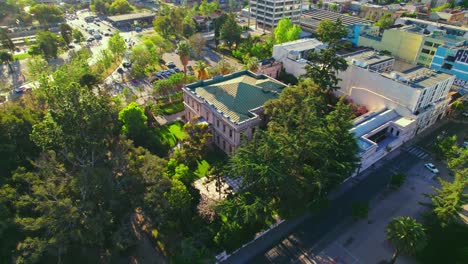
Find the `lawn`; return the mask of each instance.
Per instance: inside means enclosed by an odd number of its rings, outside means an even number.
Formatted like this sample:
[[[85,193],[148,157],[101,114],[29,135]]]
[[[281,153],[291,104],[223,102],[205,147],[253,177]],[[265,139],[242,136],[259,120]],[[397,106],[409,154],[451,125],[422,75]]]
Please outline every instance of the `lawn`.
[[[176,145],[178,141],[183,139],[187,136],[183,130],[183,123],[179,121],[174,123],[156,128],[156,132],[163,143],[165,143],[172,148]]]
[[[180,112],[184,110],[184,106],[183,101],[179,101],[171,103],[161,106],[161,109],[164,115],[171,115]]]
[[[17,54],[13,55],[13,60],[22,60],[26,59],[30,57],[30,54],[26,53],[19,53],[21,54]]]

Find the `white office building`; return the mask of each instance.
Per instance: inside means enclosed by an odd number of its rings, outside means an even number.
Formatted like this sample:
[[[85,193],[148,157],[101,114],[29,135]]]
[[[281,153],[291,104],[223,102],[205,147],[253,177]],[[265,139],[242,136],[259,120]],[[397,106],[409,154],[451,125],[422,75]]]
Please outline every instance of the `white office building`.
[[[250,11],[250,15],[255,21],[256,29],[258,27],[271,30],[275,28],[278,23],[282,18],[286,17],[290,18],[293,23],[299,24],[300,21],[302,0],[250,0],[249,3]]]

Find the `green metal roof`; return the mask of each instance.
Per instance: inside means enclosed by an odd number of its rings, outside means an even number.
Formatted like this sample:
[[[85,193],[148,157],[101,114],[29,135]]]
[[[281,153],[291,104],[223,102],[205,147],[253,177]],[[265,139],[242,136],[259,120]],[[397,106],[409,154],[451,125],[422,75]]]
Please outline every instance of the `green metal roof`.
[[[265,75],[258,75],[248,71],[241,71],[228,75],[215,77],[209,80],[196,82],[185,87],[196,96],[202,99],[213,107],[218,111],[235,123],[240,123],[254,116],[251,112],[251,110],[262,106],[266,101],[277,98],[279,94],[286,85]]]

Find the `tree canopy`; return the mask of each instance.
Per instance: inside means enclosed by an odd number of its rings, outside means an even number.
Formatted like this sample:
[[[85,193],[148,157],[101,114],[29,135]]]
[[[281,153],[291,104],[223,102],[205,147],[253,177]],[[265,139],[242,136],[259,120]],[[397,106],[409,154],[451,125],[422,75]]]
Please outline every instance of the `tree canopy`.
[[[289,18],[285,17],[279,21],[277,26],[275,27],[274,31],[275,43],[280,44],[286,42],[293,41],[299,39],[301,31],[302,31],[300,27],[298,25],[292,24],[291,20]]]

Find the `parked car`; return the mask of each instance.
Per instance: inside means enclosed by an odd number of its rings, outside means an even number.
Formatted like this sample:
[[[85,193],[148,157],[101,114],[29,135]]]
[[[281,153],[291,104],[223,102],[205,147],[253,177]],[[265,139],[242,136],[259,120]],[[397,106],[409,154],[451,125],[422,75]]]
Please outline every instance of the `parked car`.
[[[190,65],[188,65],[187,68],[188,71],[193,72],[193,67]]]
[[[104,35],[105,36],[110,36],[110,34],[106,32]]]
[[[95,39],[92,37],[91,37],[87,39],[87,42],[93,42]]]
[[[130,62],[125,62],[121,65],[125,68],[130,68],[132,65],[132,63]]]
[[[76,48],[72,45],[68,45],[68,48],[71,49]]]
[[[435,174],[438,174],[439,172],[439,170],[431,163],[426,163],[424,166],[430,171]]]
[[[119,74],[124,74],[124,70],[122,68],[118,68],[117,71]]]
[[[94,35],[93,35],[95,39],[99,40],[103,38],[102,37],[100,34],[96,34]]]
[[[177,67],[174,62],[171,61],[171,62],[166,63],[166,66],[171,69],[176,68]]]
[[[135,30],[136,32],[140,32],[143,30],[139,27],[136,27]]]
[[[173,69],[176,71],[174,72],[178,73],[183,72],[177,67]]]
[[[133,79],[130,81],[134,84],[138,84],[138,80],[137,79]]]
[[[160,79],[164,79],[164,77],[162,73],[160,72],[156,72],[154,75]]]

